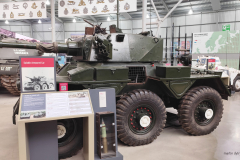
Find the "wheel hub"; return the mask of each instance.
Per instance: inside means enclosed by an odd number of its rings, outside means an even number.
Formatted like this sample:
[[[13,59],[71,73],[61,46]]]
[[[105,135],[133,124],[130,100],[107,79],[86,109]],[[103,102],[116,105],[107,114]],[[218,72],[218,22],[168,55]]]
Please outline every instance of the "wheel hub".
[[[204,125],[202,126],[209,124],[212,120],[214,116],[214,111],[215,107],[211,101],[209,100],[204,100],[206,101],[202,101],[197,107],[194,113],[194,115],[196,122],[200,125]]]
[[[213,110],[211,109],[207,109],[205,113],[206,120],[207,119],[211,119],[213,116]]]
[[[36,90],[40,90],[40,86],[38,85],[37,85],[33,88]]]
[[[146,105],[142,105],[140,106],[134,110],[133,110],[129,116],[129,126],[132,131],[137,134],[145,134],[151,131],[151,130],[155,123],[155,116],[154,112],[151,108]]]
[[[65,126],[61,125],[57,125],[58,136],[58,140],[59,139],[65,136],[66,132],[66,130]]]
[[[148,127],[150,125],[151,121],[150,117],[148,116],[142,116],[140,119],[140,123],[141,127]]]
[[[48,89],[47,85],[44,85],[43,88],[44,90]]]

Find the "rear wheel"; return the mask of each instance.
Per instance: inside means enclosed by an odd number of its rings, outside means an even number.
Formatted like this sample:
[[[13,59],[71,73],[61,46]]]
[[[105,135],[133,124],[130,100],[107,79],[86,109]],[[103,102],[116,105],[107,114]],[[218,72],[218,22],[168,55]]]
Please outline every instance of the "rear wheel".
[[[121,98],[117,103],[117,122],[118,138],[123,142],[128,145],[133,146],[148,144],[150,143],[159,136],[165,125],[166,121],[166,110],[165,106],[163,102],[157,95],[150,91],[144,90],[135,90],[121,97]]]
[[[59,158],[62,159],[74,156],[75,155],[76,155],[79,150],[82,149],[83,145],[83,135],[82,122],[82,118],[78,119],[68,119],[60,120],[56,123],[58,123],[57,127],[58,135],[58,146]]]
[[[194,135],[205,135],[210,133],[217,128],[218,125],[221,120],[223,112],[223,106],[222,99],[218,92],[212,88],[204,86],[200,86],[202,87],[197,87],[190,90],[185,94],[180,103],[178,111],[179,119],[183,129],[188,133]]]
[[[50,83],[49,85],[49,89],[52,89],[50,90],[54,89],[54,87],[53,83]]]
[[[240,76],[236,76],[233,82],[233,87],[235,92],[239,92],[240,90]]]

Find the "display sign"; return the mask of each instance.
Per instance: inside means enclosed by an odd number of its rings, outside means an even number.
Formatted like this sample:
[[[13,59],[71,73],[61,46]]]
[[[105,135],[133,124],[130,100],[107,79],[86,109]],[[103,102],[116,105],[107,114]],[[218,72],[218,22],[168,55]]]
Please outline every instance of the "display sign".
[[[104,107],[108,107],[106,105],[106,92],[99,92],[99,106],[100,108]]]
[[[104,14],[117,13],[117,0],[58,0],[58,13],[59,17],[70,17],[82,15],[89,15]],[[128,12],[137,11],[137,0],[119,0],[119,12]]]
[[[222,31],[230,31],[230,24],[225,24],[227,25],[222,25]]]
[[[215,66],[216,60],[214,59],[207,59],[207,70],[215,70]]]
[[[43,118],[68,116],[73,115],[79,115],[92,113],[92,109],[89,96],[89,92],[87,91],[77,91],[73,92],[68,92],[62,93],[58,92],[54,93],[27,94],[23,94],[22,96],[21,107],[20,119],[28,119]]]
[[[45,2],[47,1],[43,0],[45,1],[28,1],[16,2],[4,3],[0,3],[0,18],[1,20],[8,19],[36,19],[47,18],[46,4]]]
[[[220,32],[212,32],[194,33],[193,36],[193,46],[192,53],[195,54],[202,53],[200,54],[213,53],[227,53],[227,44],[228,36],[227,32],[222,32],[222,31]]]
[[[59,83],[59,91],[68,91],[68,83]]]
[[[56,80],[55,57],[20,57],[21,77],[20,75],[21,81],[21,92],[27,92],[54,91],[56,90]]]

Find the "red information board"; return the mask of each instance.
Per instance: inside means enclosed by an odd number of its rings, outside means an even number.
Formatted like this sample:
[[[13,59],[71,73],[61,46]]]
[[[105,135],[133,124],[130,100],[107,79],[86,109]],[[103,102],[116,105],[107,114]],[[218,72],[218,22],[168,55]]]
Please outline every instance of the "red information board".
[[[68,83],[59,83],[59,91],[68,91]]]
[[[56,78],[55,61],[55,57],[20,57],[21,77],[20,75],[21,81],[21,92],[37,92],[56,91]]]

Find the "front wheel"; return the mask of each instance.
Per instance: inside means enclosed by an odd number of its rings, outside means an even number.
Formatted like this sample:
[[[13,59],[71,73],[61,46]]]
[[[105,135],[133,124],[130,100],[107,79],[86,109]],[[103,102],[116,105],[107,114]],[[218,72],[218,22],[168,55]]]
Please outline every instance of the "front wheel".
[[[210,133],[217,128],[221,120],[223,112],[223,104],[222,99],[220,95],[217,91],[210,87],[204,86],[199,86],[201,87],[196,87],[188,91],[183,97],[180,103],[178,110],[179,120],[181,124],[183,129],[188,133],[192,135],[205,135]]]
[[[150,91],[144,90],[135,90],[121,97],[121,98],[117,103],[117,126],[118,138],[127,145],[134,146],[149,144],[150,143],[159,136],[165,125],[166,121],[166,110],[165,106],[163,102],[157,95]]]
[[[57,121],[58,142],[58,146],[59,158],[62,159],[66,158],[71,157],[77,154],[77,153],[83,146],[83,135],[82,122],[82,118],[78,118],[80,119],[65,119]]]

